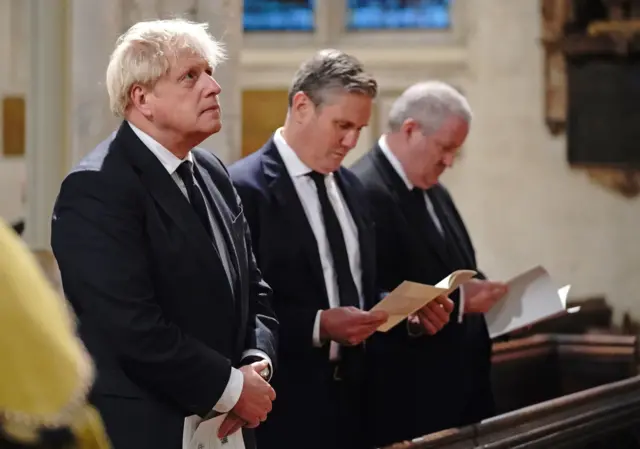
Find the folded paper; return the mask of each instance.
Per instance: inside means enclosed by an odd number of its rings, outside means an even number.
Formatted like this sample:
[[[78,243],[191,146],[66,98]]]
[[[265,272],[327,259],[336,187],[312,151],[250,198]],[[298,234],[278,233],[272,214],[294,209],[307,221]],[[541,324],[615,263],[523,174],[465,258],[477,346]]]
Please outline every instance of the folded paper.
[[[401,284],[371,309],[371,311],[380,310],[387,312],[390,315],[388,321],[381,325],[377,330],[381,332],[386,332],[423,307],[441,295],[448,296],[462,284],[475,276],[476,272],[471,270],[459,270],[452,273],[433,286],[409,281],[405,281]]]

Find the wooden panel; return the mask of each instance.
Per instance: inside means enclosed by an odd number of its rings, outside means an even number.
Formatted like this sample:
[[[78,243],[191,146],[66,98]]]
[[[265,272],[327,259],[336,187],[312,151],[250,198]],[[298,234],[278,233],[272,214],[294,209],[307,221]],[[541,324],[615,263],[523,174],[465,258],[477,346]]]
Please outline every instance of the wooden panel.
[[[264,144],[271,136],[276,129],[283,125],[286,117],[288,105],[288,94],[287,90],[244,90],[242,97],[242,156],[244,157],[261,148]]]
[[[5,156],[22,156],[25,152],[25,99],[22,97],[4,97],[2,106],[3,126],[3,152]]]

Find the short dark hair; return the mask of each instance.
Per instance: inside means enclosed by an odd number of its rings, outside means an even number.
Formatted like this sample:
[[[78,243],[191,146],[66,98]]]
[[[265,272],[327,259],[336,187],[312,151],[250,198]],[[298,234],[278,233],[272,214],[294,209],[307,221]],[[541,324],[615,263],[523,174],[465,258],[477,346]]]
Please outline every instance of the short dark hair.
[[[378,89],[377,82],[371,75],[365,72],[362,63],[355,57],[336,49],[325,49],[318,52],[311,58],[302,64],[294,76],[288,95],[289,108],[293,103],[293,98],[297,92],[304,92],[316,106],[323,104],[327,91],[339,89],[352,93],[359,93],[375,99]]]

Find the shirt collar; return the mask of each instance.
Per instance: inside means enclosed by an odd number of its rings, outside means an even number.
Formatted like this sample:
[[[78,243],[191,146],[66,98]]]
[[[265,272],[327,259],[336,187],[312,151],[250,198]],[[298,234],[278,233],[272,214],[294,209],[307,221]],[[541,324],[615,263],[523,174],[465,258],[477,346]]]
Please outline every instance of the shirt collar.
[[[150,136],[135,126],[131,122],[127,122],[133,131],[137,136],[145,145],[157,158],[171,176],[185,160],[190,161],[193,165],[193,156],[191,150],[187,155],[184,160],[177,157],[167,149]]]
[[[379,139],[378,144],[383,153],[388,160],[391,165],[407,187],[408,190],[413,190],[414,186],[408,178],[403,168],[401,163],[394,154],[389,147],[386,139],[386,135],[383,134]]]
[[[274,134],[274,142],[279,153],[289,174],[292,178],[301,177],[313,171],[303,162],[302,162],[298,156],[285,140],[282,132],[283,128],[278,128]]]

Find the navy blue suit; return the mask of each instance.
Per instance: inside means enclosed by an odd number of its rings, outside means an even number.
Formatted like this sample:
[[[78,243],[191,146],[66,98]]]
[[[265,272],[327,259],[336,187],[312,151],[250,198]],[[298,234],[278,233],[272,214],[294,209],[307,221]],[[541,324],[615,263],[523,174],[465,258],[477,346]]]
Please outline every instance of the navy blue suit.
[[[270,305],[271,291],[256,267],[248,228],[239,199],[222,163],[206,150],[193,149],[195,176],[217,217],[236,275],[230,283],[217,249],[197,215],[163,165],[124,122],[117,133],[88,154],[65,179],[55,205],[52,227],[52,247],[60,268],[65,292],[79,318],[79,333],[96,363],[98,374],[91,399],[101,413],[115,449],[175,449],[181,446],[184,417],[195,414],[204,416],[212,410],[226,387],[232,366],[239,366],[244,350],[255,349],[263,351],[275,362],[277,322]],[[245,430],[247,446],[253,448],[253,431]]]
[[[490,380],[491,346],[484,315],[466,315],[462,323],[457,322],[459,304],[457,290],[451,297],[456,305],[450,322],[435,336],[425,336],[406,341],[375,335],[368,346],[370,413],[371,432],[375,444],[380,446],[414,438],[447,428],[473,423],[491,415],[494,407]],[[446,189],[439,184],[431,188],[432,201],[447,238],[442,238],[426,212],[426,205],[416,204],[406,185],[380,149],[377,145],[351,168],[365,187],[375,222],[376,236],[378,285],[381,290],[392,290],[405,280],[414,281],[433,285],[454,271],[460,269],[478,270],[473,247],[463,221]]]
[[[334,380],[335,365],[329,360],[329,344],[317,348],[312,345],[313,326],[318,310],[330,308],[317,243],[291,178],[273,141],[269,140],[261,150],[230,166],[230,174],[244,206],[244,212],[250,227],[257,261],[265,279],[274,290],[273,304],[280,323],[279,356],[279,368],[271,381],[278,395],[267,421],[257,429],[257,438],[260,449],[292,447],[339,449],[365,447],[361,428],[365,406],[361,393],[364,366],[363,345],[352,348],[343,348],[342,354],[350,360],[348,372],[343,380]],[[341,168],[334,174],[338,185],[357,227],[361,256],[363,294],[366,308],[370,308],[377,296],[375,286],[375,238],[362,187],[356,178],[347,169]]]

